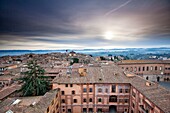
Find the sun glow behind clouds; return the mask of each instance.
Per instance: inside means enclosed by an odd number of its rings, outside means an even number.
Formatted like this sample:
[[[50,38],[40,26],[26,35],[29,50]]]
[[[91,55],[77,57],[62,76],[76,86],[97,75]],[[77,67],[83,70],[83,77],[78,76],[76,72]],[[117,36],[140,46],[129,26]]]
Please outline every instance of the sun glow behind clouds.
[[[110,31],[108,31],[104,33],[104,38],[108,40],[112,40],[113,38],[113,33]]]

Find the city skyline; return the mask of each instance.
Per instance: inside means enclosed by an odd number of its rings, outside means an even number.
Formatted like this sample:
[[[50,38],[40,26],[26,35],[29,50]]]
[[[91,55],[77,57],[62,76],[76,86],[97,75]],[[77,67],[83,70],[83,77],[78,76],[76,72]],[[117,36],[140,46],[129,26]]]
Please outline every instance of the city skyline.
[[[39,0],[35,1],[31,0],[27,1],[19,1],[15,0],[11,1],[7,0],[0,0],[0,20],[1,24],[0,31],[0,49],[67,49],[97,49],[104,48],[102,49],[121,48],[133,48],[166,47],[170,47],[170,21],[170,2],[167,0],[145,0],[141,1],[137,0],[109,0],[105,1],[101,0],[97,0],[91,1],[92,0],[81,1],[75,0],[69,1],[53,0],[49,1],[45,0]]]

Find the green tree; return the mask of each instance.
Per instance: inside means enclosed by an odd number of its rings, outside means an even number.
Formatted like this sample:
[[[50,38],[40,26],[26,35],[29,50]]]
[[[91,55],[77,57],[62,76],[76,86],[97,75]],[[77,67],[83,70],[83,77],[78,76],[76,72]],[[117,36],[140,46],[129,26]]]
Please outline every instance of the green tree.
[[[21,91],[23,92],[23,96],[33,96],[42,95],[46,93],[50,88],[50,85],[47,77],[45,76],[44,75],[45,70],[41,67],[39,66],[35,60],[30,61],[27,65],[28,65],[28,72],[27,70],[24,74],[26,75],[18,80],[20,80],[24,82],[23,87],[22,85]]]
[[[102,60],[106,60],[106,58],[102,56],[100,56],[101,61]]]
[[[70,64],[71,65],[73,65],[75,63],[79,63],[79,59],[77,58],[72,58]]]

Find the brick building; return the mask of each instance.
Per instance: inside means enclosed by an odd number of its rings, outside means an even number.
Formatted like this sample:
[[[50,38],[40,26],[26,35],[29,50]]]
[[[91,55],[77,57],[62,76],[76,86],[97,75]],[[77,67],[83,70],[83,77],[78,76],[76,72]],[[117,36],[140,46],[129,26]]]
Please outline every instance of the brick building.
[[[107,113],[112,112],[123,113],[121,112],[128,113],[170,113],[170,92],[159,85],[155,83],[145,80],[141,77],[133,74],[133,73],[126,72],[121,69],[115,65],[111,64],[113,65],[95,67],[91,66],[83,67],[76,71],[67,71],[61,76],[56,77],[53,81],[53,89],[60,88],[61,90],[61,107],[60,109],[61,113],[86,113],[86,112],[90,113],[95,112],[93,113],[100,112]]]
[[[140,75],[144,77],[145,79],[153,81],[169,81],[170,79],[170,60],[123,60],[119,62],[116,64],[124,70],[132,72],[138,75]]]

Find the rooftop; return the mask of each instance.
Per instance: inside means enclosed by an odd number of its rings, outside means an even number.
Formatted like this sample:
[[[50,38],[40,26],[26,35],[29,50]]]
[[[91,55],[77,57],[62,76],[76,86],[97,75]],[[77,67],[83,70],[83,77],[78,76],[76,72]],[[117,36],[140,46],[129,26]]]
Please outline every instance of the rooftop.
[[[49,92],[48,92],[43,96],[39,96],[23,97],[19,97],[9,98],[0,103],[0,109],[1,107],[0,111],[1,113],[5,113],[6,111],[10,110],[17,113],[44,113],[47,109],[54,97],[56,97],[57,91],[58,90],[53,90]],[[18,99],[19,100],[17,104],[14,105],[14,101],[15,103]]]
[[[58,75],[53,81],[53,83],[129,83],[129,80],[125,79],[127,78],[123,71],[116,66],[114,65],[111,66],[93,67],[86,67],[87,69],[87,75],[83,77],[80,77],[79,73],[77,72],[79,71],[72,71],[72,74],[69,76],[68,76],[65,71],[65,74],[63,71],[63,75],[59,77]]]
[[[38,103],[33,106],[29,106],[25,111],[24,109],[24,113],[44,113],[47,109],[49,105],[50,105],[52,101],[56,96],[58,92],[57,90],[50,90],[52,91],[47,92],[40,100]]]
[[[0,91],[0,100],[5,98],[16,91],[20,89],[22,87],[19,85],[13,85],[11,86],[6,88]]]

